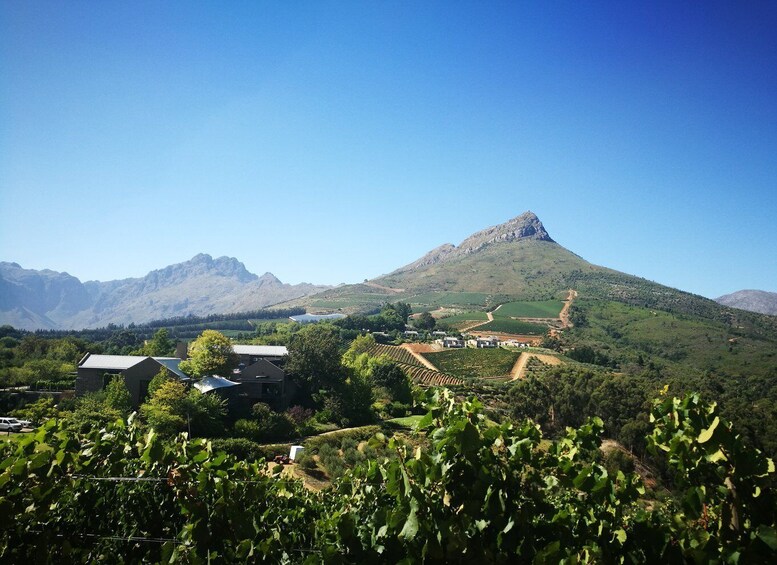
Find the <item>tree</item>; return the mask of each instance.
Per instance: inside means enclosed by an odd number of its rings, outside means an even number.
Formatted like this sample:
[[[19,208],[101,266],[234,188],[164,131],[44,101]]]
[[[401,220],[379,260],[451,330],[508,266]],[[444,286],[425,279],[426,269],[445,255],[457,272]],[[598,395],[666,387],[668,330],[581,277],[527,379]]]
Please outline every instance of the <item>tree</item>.
[[[190,358],[179,365],[180,369],[187,374],[197,377],[212,375],[229,376],[240,360],[232,347],[231,340],[216,330],[206,330],[189,345],[188,353]]]
[[[170,355],[175,350],[175,344],[169,337],[169,331],[165,328],[160,328],[154,335],[143,347],[143,354],[154,357],[161,357]]]
[[[187,429],[186,388],[184,384],[174,379],[168,379],[158,386],[147,402],[142,405],[140,411],[146,422],[160,434],[170,436]]]
[[[14,417],[31,421],[34,425],[39,425],[51,418],[56,418],[59,414],[59,412],[54,404],[53,398],[49,397],[41,397],[35,402],[27,405],[23,408],[15,410],[10,414]]]
[[[105,392],[105,402],[108,407],[114,409],[123,415],[128,414],[132,406],[130,391],[128,390],[123,376],[119,375],[114,375],[106,387]]]
[[[288,347],[289,357],[285,367],[297,382],[300,387],[303,398],[312,398],[312,395],[323,389],[331,390],[337,388],[344,380],[344,372],[340,362],[340,349],[339,330],[330,324],[317,323],[306,326],[294,335]]]
[[[432,330],[435,328],[436,322],[435,318],[428,312],[423,312],[415,319],[414,324],[418,329]]]
[[[393,401],[408,404],[412,404],[412,391],[407,377],[400,367],[386,357],[382,356],[376,360],[372,368],[370,379],[370,383],[375,387],[385,390],[389,395]]]

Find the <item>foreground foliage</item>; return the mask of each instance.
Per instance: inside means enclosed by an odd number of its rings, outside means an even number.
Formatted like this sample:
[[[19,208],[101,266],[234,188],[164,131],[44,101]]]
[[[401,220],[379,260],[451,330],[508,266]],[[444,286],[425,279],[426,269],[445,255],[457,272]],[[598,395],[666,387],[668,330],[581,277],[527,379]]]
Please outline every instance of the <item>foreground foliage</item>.
[[[209,560],[328,563],[460,561],[556,563],[560,561],[649,562],[773,562],[776,557],[774,463],[755,450],[747,450],[712,405],[703,405],[695,395],[656,403],[652,418],[655,428],[649,439],[650,450],[664,454],[675,481],[677,497],[664,504],[646,500],[640,478],[619,471],[612,476],[598,461],[602,421],[595,417],[547,446],[534,422],[495,424],[487,420],[478,401],[456,402],[448,391],[437,391],[428,413],[420,422],[414,446],[376,434],[371,447],[397,455],[370,460],[346,474],[329,490],[316,493],[305,490],[299,482],[268,474],[264,463],[235,462],[203,440],[190,441],[183,435],[165,442],[153,431],[143,434],[132,418],[82,435],[53,419],[35,433],[0,447],[0,513],[7,518],[0,527],[0,560],[50,562],[182,561],[195,563]]]

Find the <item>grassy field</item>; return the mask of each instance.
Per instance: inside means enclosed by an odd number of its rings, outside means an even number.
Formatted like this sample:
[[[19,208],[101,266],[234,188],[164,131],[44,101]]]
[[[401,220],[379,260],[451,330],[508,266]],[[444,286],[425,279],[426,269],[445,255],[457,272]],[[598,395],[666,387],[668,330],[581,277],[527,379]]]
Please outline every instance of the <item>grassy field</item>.
[[[386,423],[393,427],[408,429],[412,429],[423,417],[422,415],[412,415],[410,416],[390,419],[385,422]]]
[[[493,349],[467,349],[455,349],[439,352],[422,354],[442,372],[451,375],[462,378],[493,377],[508,375],[520,353],[499,348]]]
[[[505,318],[502,319],[498,318],[479,327],[477,327],[477,331],[490,331],[498,333],[502,333],[524,335],[544,335],[548,330],[547,326],[536,324]]]
[[[498,309],[493,312],[495,318],[525,317],[538,318],[557,318],[563,307],[564,303],[558,300],[548,300],[544,301],[537,301],[529,302],[525,301],[519,302],[512,302],[504,304]]]
[[[443,318],[442,317],[439,321],[449,324],[456,324],[460,322],[471,321],[488,321],[487,313],[480,311],[470,311]]]
[[[426,293],[408,296],[402,300],[408,302],[412,305],[433,306],[487,306],[489,295],[484,293],[472,292],[428,292]]]

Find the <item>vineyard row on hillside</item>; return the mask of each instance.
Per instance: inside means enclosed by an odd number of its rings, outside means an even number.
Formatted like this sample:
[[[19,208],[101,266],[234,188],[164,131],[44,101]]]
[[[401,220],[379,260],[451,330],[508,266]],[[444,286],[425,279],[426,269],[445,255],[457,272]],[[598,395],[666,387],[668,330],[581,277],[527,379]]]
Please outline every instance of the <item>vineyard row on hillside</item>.
[[[405,349],[400,347],[382,344],[377,344],[369,350],[369,354],[373,356],[386,355],[400,366],[400,367],[411,380],[416,383],[423,386],[440,386],[462,384],[462,380],[457,378],[428,368],[422,365],[410,352]]]
[[[382,344],[376,344],[367,352],[372,356],[376,356],[385,355],[397,363],[419,367],[424,367],[422,363],[417,359],[408,351],[401,347]]]

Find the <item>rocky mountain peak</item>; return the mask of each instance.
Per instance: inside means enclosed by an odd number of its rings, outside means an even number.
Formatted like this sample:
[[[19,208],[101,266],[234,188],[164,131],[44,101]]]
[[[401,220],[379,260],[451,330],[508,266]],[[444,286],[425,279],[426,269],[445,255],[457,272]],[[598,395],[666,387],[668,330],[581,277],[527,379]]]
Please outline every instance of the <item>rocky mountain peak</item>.
[[[198,276],[213,275],[236,279],[241,282],[248,282],[258,280],[257,276],[246,269],[244,264],[235,258],[223,256],[215,259],[208,254],[200,253],[188,261],[172,265],[159,270],[153,271],[146,276],[162,282],[167,281],[173,282]]]
[[[506,222],[475,233],[464,240],[458,247],[448,243],[434,249],[416,261],[397,270],[393,273],[412,271],[476,252],[491,244],[512,242],[518,240],[536,240],[550,242],[554,242],[537,216],[532,211],[528,211]]]
[[[520,239],[529,239],[552,242],[552,240],[539,219],[533,212],[528,211],[502,224],[477,232],[466,239],[458,246],[459,253],[472,253],[489,244],[500,242],[507,242]]]

